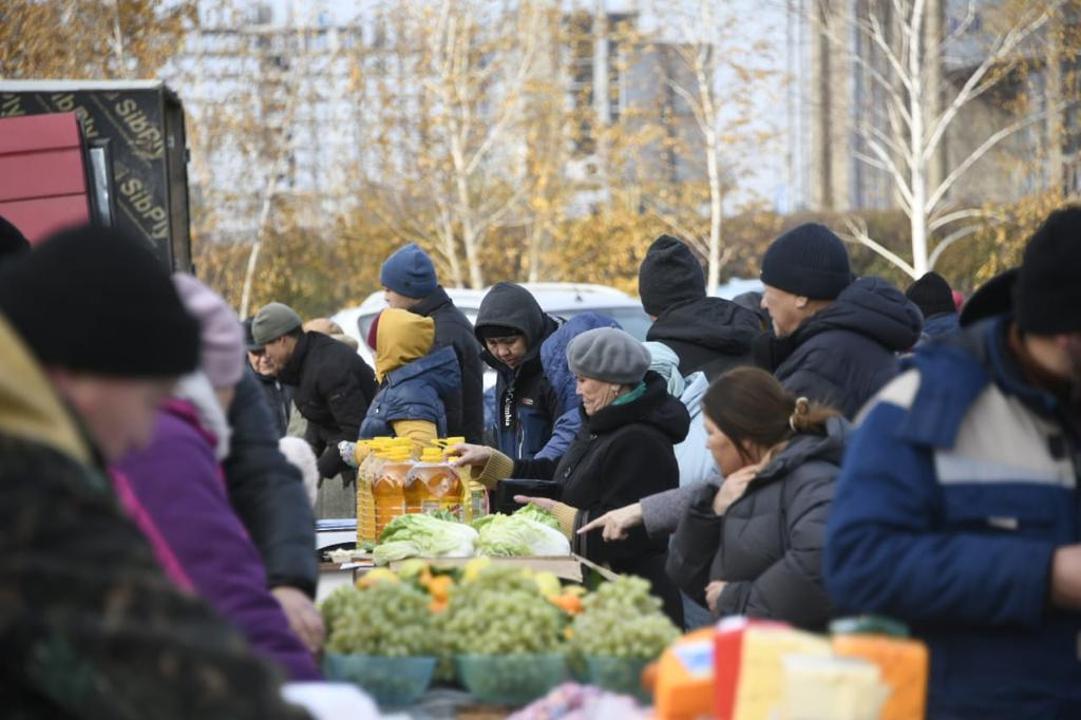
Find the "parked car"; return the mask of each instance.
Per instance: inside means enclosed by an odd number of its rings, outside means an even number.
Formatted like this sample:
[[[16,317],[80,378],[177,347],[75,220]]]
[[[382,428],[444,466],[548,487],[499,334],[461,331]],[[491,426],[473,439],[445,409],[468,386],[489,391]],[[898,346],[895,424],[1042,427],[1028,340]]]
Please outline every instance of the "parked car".
[[[651,322],[638,300],[614,288],[600,285],[551,282],[553,283],[526,283],[522,285],[533,294],[544,311],[566,320],[582,312],[592,311],[613,318],[630,334],[644,341]],[[358,307],[340,311],[332,319],[360,343],[359,353],[370,364],[374,364],[373,354],[366,341],[374,318],[386,307],[383,291],[373,293]],[[481,302],[488,290],[447,289],[448,295],[471,322],[475,322]],[[487,372],[485,378],[485,389],[495,384],[494,372]]]

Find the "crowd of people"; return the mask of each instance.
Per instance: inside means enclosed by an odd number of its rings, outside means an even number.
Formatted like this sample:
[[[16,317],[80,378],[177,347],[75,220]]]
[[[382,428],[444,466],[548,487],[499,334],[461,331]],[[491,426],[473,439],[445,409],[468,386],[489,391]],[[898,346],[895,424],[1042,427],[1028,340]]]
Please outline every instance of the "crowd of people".
[[[639,292],[652,325],[643,343],[601,313],[552,317],[522,285],[501,282],[488,291],[472,324],[439,285],[433,261],[414,244],[396,250],[380,270],[387,303],[364,340],[373,351],[374,368],[357,353],[358,343],[326,318],[304,319],[287,305],[271,302],[243,323],[222,298],[190,274],[169,276],[146,249],[114,229],[85,227],[62,231],[31,250],[12,225],[0,222],[0,513],[0,635],[6,647],[0,698],[21,717],[303,717],[280,693],[282,680],[317,681],[324,629],[315,605],[314,519],[355,503],[357,441],[390,434],[426,445],[437,437],[462,436],[456,463],[471,466],[501,510],[532,503],[551,511],[578,554],[613,570],[646,578],[672,620],[689,629],[732,614],[768,618],[820,632],[837,616],[869,612],[899,619],[931,647],[930,718],[1081,718],[1081,503],[1081,207],[1053,212],[1028,242],[1022,264],[981,287],[963,306],[944,278],[930,272],[903,291],[881,278],[854,276],[844,243],[825,225],[803,224],[775,238],[760,262],[763,292],[729,300],[708,296],[701,263],[683,242],[666,235],[652,243],[639,269]],[[494,405],[485,413],[484,366],[495,372]]]

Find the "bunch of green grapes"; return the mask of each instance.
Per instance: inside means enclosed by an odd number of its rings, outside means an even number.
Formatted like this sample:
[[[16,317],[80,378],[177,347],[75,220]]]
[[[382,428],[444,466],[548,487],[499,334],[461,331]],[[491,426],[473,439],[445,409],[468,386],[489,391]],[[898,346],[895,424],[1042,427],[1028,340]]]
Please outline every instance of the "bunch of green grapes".
[[[400,583],[379,583],[361,591],[352,590],[354,598],[347,600],[335,598],[336,593],[329,597],[323,607],[324,617],[328,617],[327,603],[334,599],[335,603],[329,610],[329,638],[327,647],[330,652],[391,657],[429,656],[437,653],[438,647],[432,614],[429,608],[430,597],[408,584]]]
[[[446,610],[440,619],[440,627],[447,644],[446,651],[453,654],[497,655],[550,652],[561,648],[566,621],[563,613],[542,596],[533,579],[519,570],[503,568],[491,568],[484,571],[474,580],[460,586],[452,596]]]
[[[527,570],[507,565],[491,565],[482,569],[473,579],[463,580],[462,587],[471,587],[476,592],[497,592],[516,591],[531,592],[540,596],[540,591],[534,579],[534,574]]]
[[[661,601],[649,593],[649,581],[631,576],[624,576],[614,581],[606,583],[583,601],[584,611],[573,620],[571,635],[571,647],[576,653],[586,656],[604,656],[632,659],[651,659],[657,657],[681,632],[661,611]]]
[[[329,594],[320,607],[325,627],[329,630],[336,624],[337,620],[351,608],[358,606],[361,600],[359,591],[352,585],[346,585],[338,588]]]
[[[612,581],[603,583],[597,590],[584,598],[583,605],[585,612],[610,610],[623,612],[629,618],[661,612],[662,601],[651,593],[649,581],[633,575],[623,575]]]

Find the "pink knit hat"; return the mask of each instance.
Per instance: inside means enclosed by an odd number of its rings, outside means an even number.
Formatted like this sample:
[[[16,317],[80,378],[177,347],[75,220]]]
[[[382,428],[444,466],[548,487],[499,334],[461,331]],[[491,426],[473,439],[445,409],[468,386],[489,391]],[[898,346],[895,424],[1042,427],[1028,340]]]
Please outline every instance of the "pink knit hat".
[[[243,329],[237,315],[221,297],[208,287],[191,275],[176,273],[173,277],[177,291],[186,309],[198,320],[201,330],[201,370],[206,374],[214,388],[224,388],[236,385],[241,379],[245,363]]]

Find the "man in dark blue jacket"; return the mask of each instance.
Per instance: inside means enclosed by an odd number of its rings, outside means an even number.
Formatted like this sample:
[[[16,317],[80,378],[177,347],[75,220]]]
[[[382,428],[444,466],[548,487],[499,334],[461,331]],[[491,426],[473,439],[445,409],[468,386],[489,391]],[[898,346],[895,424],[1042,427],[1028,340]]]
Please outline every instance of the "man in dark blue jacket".
[[[955,720],[1081,718],[1081,525],[1078,489],[1081,452],[1081,208],[1055,212],[1028,243],[1011,314],[986,319],[955,336],[920,348],[906,364],[911,367],[882,390],[871,404],[848,450],[831,512],[824,567],[827,588],[842,611],[888,614],[906,622],[931,649],[929,718]]]
[[[474,336],[473,328],[466,316],[455,305],[438,281],[435,267],[428,255],[415,244],[407,244],[391,255],[381,267],[381,282],[385,289],[387,303],[390,307],[404,309],[435,321],[435,348],[452,347],[458,362],[461,379],[455,392],[448,396],[446,402],[447,435],[464,436],[469,443],[481,443],[484,429],[483,372],[480,354],[481,348]]]
[[[765,288],[761,306],[770,312],[774,334],[756,340],[756,359],[793,393],[837,408],[848,418],[853,418],[865,402],[897,374],[896,353],[911,349],[919,339],[922,319],[918,308],[888,282],[874,277],[852,279],[847,252],[841,240],[825,226],[808,222],[783,234],[772,243],[763,258],[761,276]]]

